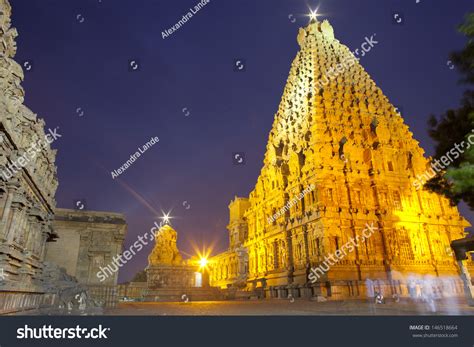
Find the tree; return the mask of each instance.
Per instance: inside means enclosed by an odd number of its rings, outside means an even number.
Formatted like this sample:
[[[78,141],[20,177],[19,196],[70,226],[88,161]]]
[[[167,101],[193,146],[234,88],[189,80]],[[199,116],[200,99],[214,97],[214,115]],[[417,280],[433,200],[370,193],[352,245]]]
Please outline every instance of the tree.
[[[449,110],[442,114],[439,119],[432,115],[429,121],[429,134],[436,142],[435,153],[434,157],[438,159],[454,148],[455,144],[464,145],[460,152],[459,157],[452,162],[447,170],[440,172],[425,184],[425,188],[445,195],[454,206],[463,200],[474,210],[474,92],[471,88],[465,92],[460,108],[453,110]],[[468,41],[463,50],[452,53],[450,57],[463,76],[460,82],[467,84],[470,88],[474,83],[474,12],[466,16],[465,22],[459,27],[459,31],[467,37]]]

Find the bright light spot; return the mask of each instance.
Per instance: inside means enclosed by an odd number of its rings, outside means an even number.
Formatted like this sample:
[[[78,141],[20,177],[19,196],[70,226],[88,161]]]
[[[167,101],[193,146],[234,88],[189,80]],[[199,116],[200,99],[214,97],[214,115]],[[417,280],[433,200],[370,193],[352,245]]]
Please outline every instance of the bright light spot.
[[[199,269],[202,270],[208,267],[212,266],[213,261],[214,260],[210,259],[213,247],[212,246],[208,248],[207,248],[203,246],[201,250],[198,248],[196,244],[192,244],[194,251],[195,249],[195,254],[193,257],[193,263],[195,266],[199,266]]]
[[[314,11],[310,9],[309,8],[310,12],[307,16],[311,17],[310,18],[310,21],[317,21],[317,17],[322,15],[320,14],[318,14],[319,7],[318,5],[318,9],[317,7]]]
[[[170,220],[172,217],[171,218],[170,213],[164,213],[163,211],[163,216],[159,218],[161,218],[163,222],[163,224],[169,224]]]
[[[207,258],[202,258],[199,260],[199,264],[201,268],[203,268],[207,266],[208,262]]]

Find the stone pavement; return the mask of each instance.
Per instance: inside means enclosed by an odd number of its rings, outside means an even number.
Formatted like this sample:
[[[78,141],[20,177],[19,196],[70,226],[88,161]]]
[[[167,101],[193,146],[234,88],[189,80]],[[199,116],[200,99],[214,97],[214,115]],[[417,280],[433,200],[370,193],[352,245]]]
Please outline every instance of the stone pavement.
[[[347,301],[337,301],[319,302],[303,300],[296,300],[292,303],[288,300],[269,300],[237,301],[229,301],[185,302],[132,302],[120,303],[117,308],[105,310],[104,315],[185,315],[189,316],[202,315],[474,315],[474,307],[469,307],[464,300],[456,299],[437,301],[433,307],[426,303],[409,301],[391,302],[377,305],[371,302],[355,300]]]

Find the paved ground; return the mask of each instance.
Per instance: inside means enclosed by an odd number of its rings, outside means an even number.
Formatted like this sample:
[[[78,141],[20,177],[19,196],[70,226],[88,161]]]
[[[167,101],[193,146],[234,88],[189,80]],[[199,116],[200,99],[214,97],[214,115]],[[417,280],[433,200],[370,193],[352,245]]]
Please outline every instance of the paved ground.
[[[434,307],[426,303],[419,303],[403,301],[398,303],[392,302],[376,305],[372,303],[360,301],[341,301],[319,302],[303,300],[296,300],[292,303],[288,300],[255,300],[253,301],[230,301],[184,302],[169,303],[161,302],[134,302],[120,303],[117,308],[106,310],[105,315],[184,315],[188,316],[203,315],[474,315],[474,307],[470,307],[463,301],[437,301]]]

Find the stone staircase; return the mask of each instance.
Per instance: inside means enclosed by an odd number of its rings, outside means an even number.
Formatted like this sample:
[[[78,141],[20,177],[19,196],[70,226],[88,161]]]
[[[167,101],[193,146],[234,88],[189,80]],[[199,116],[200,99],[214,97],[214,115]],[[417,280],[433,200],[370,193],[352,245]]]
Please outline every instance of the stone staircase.
[[[205,287],[201,288],[197,287],[185,288],[169,288],[165,288],[149,289],[144,297],[144,301],[176,302],[197,301],[210,301],[225,300],[225,295],[220,289],[212,287]]]

